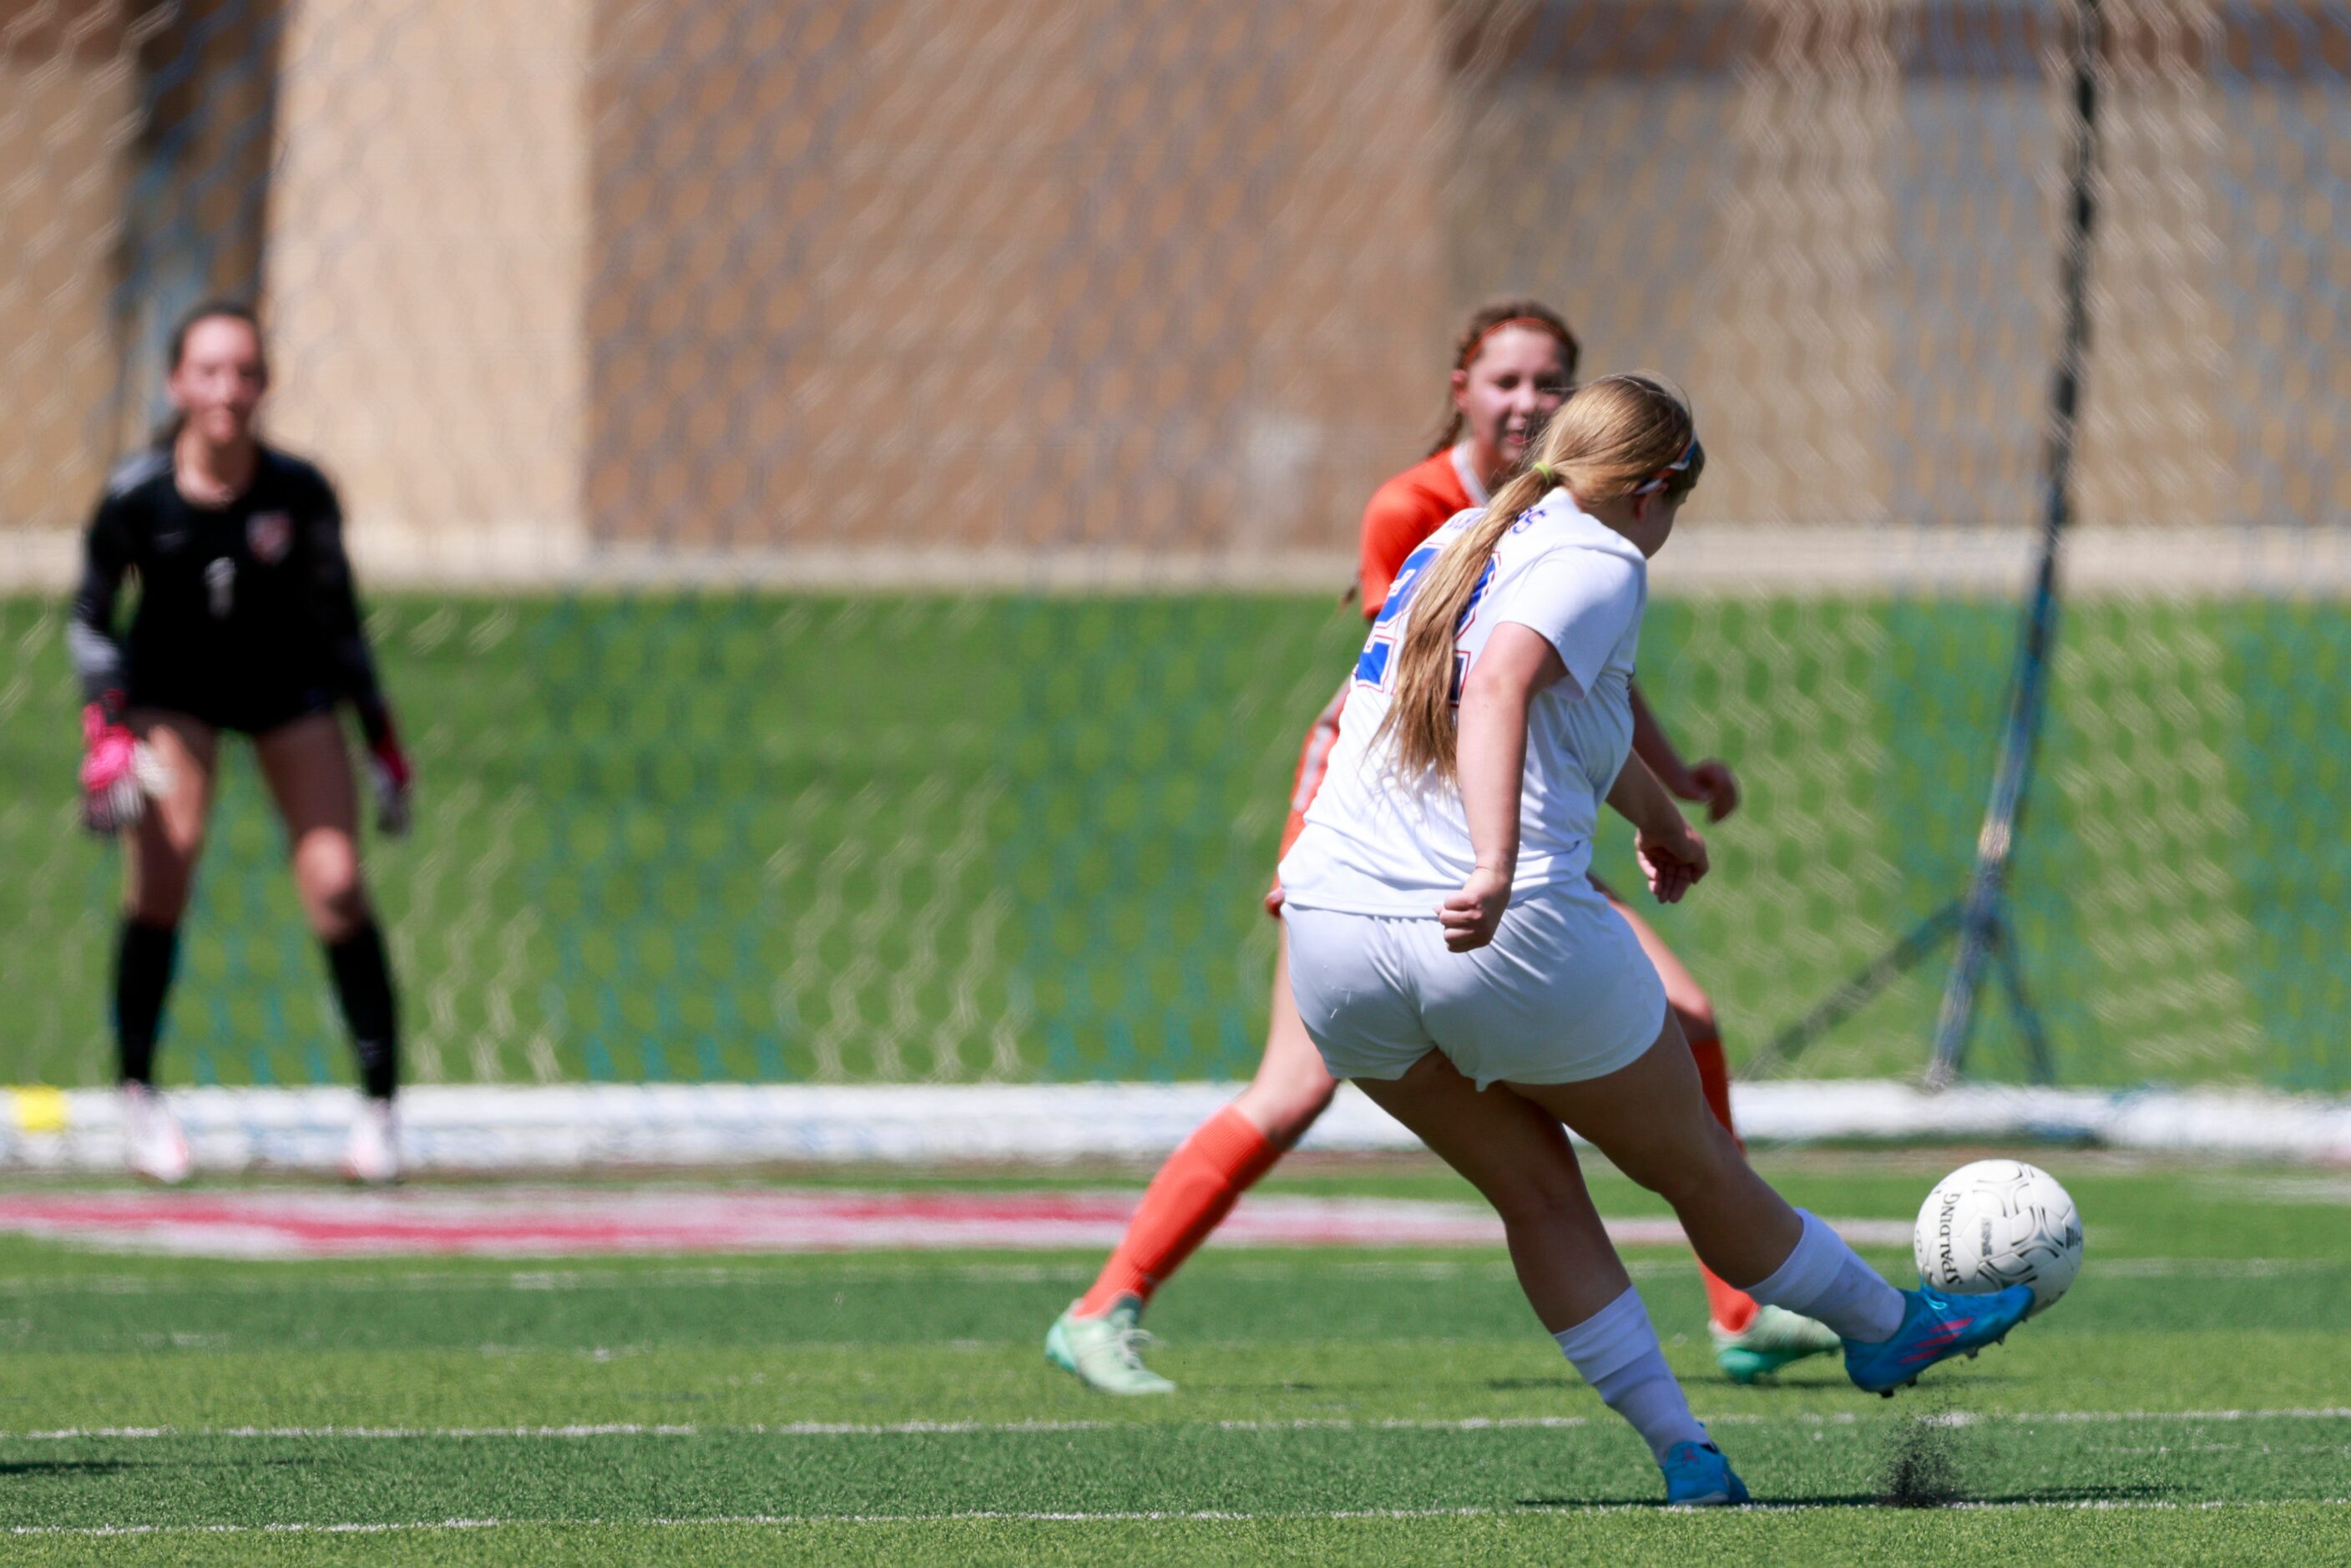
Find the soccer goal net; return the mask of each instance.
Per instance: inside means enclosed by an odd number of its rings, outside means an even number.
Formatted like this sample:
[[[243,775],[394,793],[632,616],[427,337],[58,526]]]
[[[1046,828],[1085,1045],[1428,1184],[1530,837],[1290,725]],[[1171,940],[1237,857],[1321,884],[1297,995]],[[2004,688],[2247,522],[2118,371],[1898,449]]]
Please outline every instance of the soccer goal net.
[[[1960,891],[1976,848],[2039,519],[2074,113],[2068,50],[2090,18],[2100,99],[2088,349],[2051,708],[2012,867],[2013,934],[2061,1085],[2224,1084],[2351,1091],[2351,13],[2316,3],[1424,0],[26,0],[0,8],[0,1048],[8,1082],[103,1086],[119,852],[74,831],[75,700],[61,636],[78,533],[110,466],[159,415],[163,334],[201,298],[258,298],[276,373],[267,429],[339,482],[379,659],[420,770],[418,831],[367,849],[422,1085],[985,1084],[1232,1080],[1257,1060],[1276,931],[1260,908],[1300,740],[1363,635],[1345,588],[1369,492],[1430,450],[1461,319],[1489,295],[1539,296],[1575,326],[1586,371],[1654,367],[1689,389],[1711,461],[1656,579],[1642,680],[1685,752],[1730,759],[1747,800],[1714,834],[1715,879],[1656,921],[1713,996],[1740,1061]],[[305,1086],[348,1076],[340,1027],[248,756],[232,747],[162,1048],[167,1082]],[[1944,964],[1934,956],[1802,1051],[1805,1076],[1912,1077],[1924,1065]],[[2026,1072],[2015,1029],[1991,1001],[1967,1067],[1989,1081]],[[1600,862],[1629,883],[1629,845],[1611,831]]]

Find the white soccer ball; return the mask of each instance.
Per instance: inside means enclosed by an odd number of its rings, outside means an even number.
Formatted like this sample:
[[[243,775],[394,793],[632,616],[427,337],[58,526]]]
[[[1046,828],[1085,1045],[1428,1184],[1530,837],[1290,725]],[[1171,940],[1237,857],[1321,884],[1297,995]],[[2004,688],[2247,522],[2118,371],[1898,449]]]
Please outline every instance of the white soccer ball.
[[[2078,1272],[2084,1251],[2084,1230],[2073,1199],[2054,1178],[2034,1166],[2015,1160],[1993,1159],[1974,1162],[1951,1172],[1932,1190],[1919,1214],[1914,1238],[1914,1256],[1922,1282],[1935,1289],[1961,1295],[1988,1293],[2018,1284],[2030,1284],[2034,1293],[2033,1313],[2047,1310],[2065,1293]]]

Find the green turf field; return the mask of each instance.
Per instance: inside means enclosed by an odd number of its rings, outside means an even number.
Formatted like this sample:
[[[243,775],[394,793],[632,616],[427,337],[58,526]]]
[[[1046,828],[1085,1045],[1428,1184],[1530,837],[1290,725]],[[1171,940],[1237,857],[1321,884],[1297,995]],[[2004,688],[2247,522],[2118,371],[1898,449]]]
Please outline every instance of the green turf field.
[[[1697,1404],[1766,1506],[1729,1517],[1664,1513],[1647,1456],[1572,1374],[1530,1317],[1497,1251],[1207,1250],[1162,1297],[1155,1363],[1184,1385],[1172,1399],[1113,1404],[1042,1364],[1040,1336],[1096,1260],[1074,1253],[270,1264],[131,1259],[13,1240],[0,1249],[0,1526],[9,1563],[580,1563],[1271,1561],[1915,1562],[1955,1559],[2315,1563],[2351,1560],[2351,1186],[2340,1174],[2230,1166],[2181,1170],[2116,1156],[2049,1153],[2088,1218],[2089,1261],[2072,1296],[1978,1362],[1944,1369],[1893,1402],[1860,1396],[1819,1361],[1750,1390],[1720,1380],[1703,1347],[1702,1299],[1687,1259],[1663,1248],[1635,1252],[1635,1273]],[[1961,1150],[1902,1155],[1777,1154],[1764,1164],[1794,1198],[1838,1217],[1902,1218]],[[1271,1178],[1271,1190],[1458,1198],[1458,1183],[1419,1161],[1299,1162]],[[1654,1202],[1608,1176],[1594,1182],[1609,1215],[1655,1213]],[[1134,1177],[1068,1172],[990,1178],[1024,1187]]]
[[[1259,913],[1299,737],[1349,664],[1362,622],[1329,600],[1268,597],[849,599],[747,593],[381,600],[372,624],[423,775],[420,833],[372,857],[407,996],[414,1074],[436,1081],[1193,1079],[1245,1074],[1257,1059],[1273,932]],[[2068,1084],[2256,1080],[2286,1088],[2351,1090],[2350,975],[2351,841],[2333,825],[2351,763],[2351,622],[2330,606],[2259,602],[2073,607],[2038,790],[2018,859],[2018,924]],[[2005,603],[1907,601],[1659,602],[1644,636],[1644,682],[1687,746],[1738,763],[1750,804],[1715,834],[1717,879],[1659,922],[1717,995],[1736,1059],[1959,889],[1981,809],[2016,619]],[[0,702],[0,986],[20,1009],[6,1081],[99,1083],[114,858],[68,828],[76,727],[56,602],[0,598],[0,640],[22,654]],[[300,1083],[342,1077],[340,1037],[247,760],[238,755],[197,899],[163,1065],[179,1081]],[[1941,974],[1934,965],[1805,1059],[1808,1073],[1908,1073],[1920,1064]],[[1974,1067],[1990,1077],[2020,1071],[2016,1037],[1992,1007]],[[1621,832],[1604,844],[1603,865],[1630,883]]]

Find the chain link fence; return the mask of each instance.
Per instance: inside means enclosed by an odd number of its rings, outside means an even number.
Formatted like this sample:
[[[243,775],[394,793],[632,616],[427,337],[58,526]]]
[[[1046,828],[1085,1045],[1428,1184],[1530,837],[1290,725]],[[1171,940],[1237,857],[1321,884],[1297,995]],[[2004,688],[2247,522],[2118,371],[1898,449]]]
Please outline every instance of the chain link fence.
[[[71,831],[72,699],[60,639],[76,536],[112,463],[157,415],[162,332],[207,294],[255,295],[271,325],[274,439],[319,460],[340,485],[381,662],[421,766],[421,832],[370,850],[424,1081],[943,1081],[1236,1076],[1255,1061],[1274,936],[1259,911],[1298,737],[1347,665],[1361,622],[1337,601],[1369,491],[1427,450],[1458,319],[1495,292],[1547,298],[1578,327],[1588,370],[1656,367],[1691,389],[1712,461],[1686,527],[1658,564],[1644,685],[1684,747],[1738,765],[1750,804],[1716,834],[1717,879],[1658,922],[1714,992],[1737,1057],[1959,890],[1988,783],[2033,527],[2057,292],[2073,7],[2034,1],[1682,0],[1678,3],[874,0],[20,0],[0,5],[0,352],[12,394],[0,431],[0,1066],[17,1082],[101,1083],[116,855]],[[2334,820],[2351,752],[2351,475],[2333,460],[2351,414],[2351,7],[2106,0],[2087,394],[2053,714],[2016,865],[2017,929],[2064,1082],[2231,1081],[2351,1090],[2351,852]],[[162,1055],[167,1075],[233,1083],[338,1078],[340,1035],[256,779],[236,763],[207,856]],[[1805,1071],[1906,1073],[1921,1065],[1939,975],[1931,965],[1810,1051]],[[1995,1009],[1971,1065],[1996,1077],[2023,1065]]]

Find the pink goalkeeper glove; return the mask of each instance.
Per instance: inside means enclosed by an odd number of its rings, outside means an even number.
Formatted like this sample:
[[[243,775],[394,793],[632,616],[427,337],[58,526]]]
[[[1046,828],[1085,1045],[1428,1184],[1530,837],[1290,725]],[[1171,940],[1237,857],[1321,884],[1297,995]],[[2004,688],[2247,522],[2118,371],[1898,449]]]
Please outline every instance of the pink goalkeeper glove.
[[[83,824],[93,832],[109,836],[135,824],[142,814],[148,791],[142,779],[141,747],[130,727],[110,715],[108,705],[93,701],[81,712],[86,750],[79,772]]]

